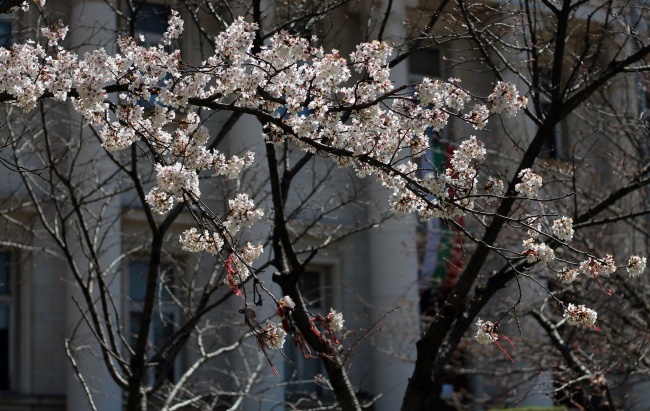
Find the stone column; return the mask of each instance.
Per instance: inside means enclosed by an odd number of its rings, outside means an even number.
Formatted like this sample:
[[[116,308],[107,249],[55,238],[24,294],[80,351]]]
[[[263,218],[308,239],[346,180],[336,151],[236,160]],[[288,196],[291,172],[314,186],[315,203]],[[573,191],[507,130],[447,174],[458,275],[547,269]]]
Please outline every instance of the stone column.
[[[522,353],[518,359],[516,348],[511,352],[519,369],[540,367],[540,371],[512,376],[506,379],[509,388],[515,387],[513,402],[522,407],[530,406],[549,407],[554,405],[553,377],[551,372],[541,372],[540,361],[534,355],[527,359]],[[524,346],[524,342],[517,342],[522,339],[531,347],[544,343],[548,337],[537,321],[528,316],[521,320],[521,326],[524,331],[523,337],[519,337],[517,327],[513,324],[506,324],[502,329],[503,333],[512,337],[515,346]],[[534,138],[539,127],[520,111],[513,119],[500,115],[510,135],[521,137],[523,147],[527,148]],[[522,281],[519,286],[513,282],[509,283],[507,287],[511,300],[507,300],[514,304],[517,293],[522,293],[528,306],[539,308],[548,294],[537,284],[531,281]],[[503,75],[505,81],[515,84],[520,95],[529,95],[530,89],[521,78],[510,71],[505,71]],[[506,41],[513,44],[519,41],[523,32],[528,27],[524,23],[521,32],[511,30],[506,37]],[[513,174],[522,156],[515,156],[515,164],[501,165],[502,169],[510,168]],[[513,54],[511,61],[520,61],[518,57],[523,58],[525,54],[521,52],[519,56]],[[560,153],[566,142],[559,141],[556,148]],[[561,125],[557,123],[556,128],[560,141],[564,137],[560,134]],[[539,172],[539,159],[533,167],[533,171]],[[498,303],[493,299],[488,306],[496,307]],[[489,386],[491,381],[485,380],[480,385]],[[548,286],[548,281],[540,278],[540,283]],[[533,103],[529,101],[528,108],[533,110]],[[503,386],[496,386],[497,390],[502,390]],[[494,124],[499,120],[490,120]],[[512,179],[512,175],[508,173],[508,178]],[[540,266],[535,270],[542,270]],[[480,395],[480,391],[474,394]]]
[[[417,263],[415,247],[416,225],[415,218],[410,216],[389,221],[370,232],[370,261],[371,291],[373,307],[373,319],[378,319],[394,308],[399,307],[381,321],[380,326],[383,330],[375,335],[376,345],[374,359],[374,394],[384,394],[375,407],[376,411],[387,411],[400,409],[407,381],[413,370],[413,362],[415,358],[415,345],[420,331],[418,314],[417,271]],[[373,205],[379,207],[387,204],[387,194],[378,192],[373,195]]]
[[[380,322],[379,327],[384,330],[375,334],[375,347],[373,365],[374,395],[383,394],[375,406],[375,411],[393,411],[401,408],[408,378],[412,375],[415,356],[415,343],[419,337],[420,329],[418,310],[419,305],[418,286],[418,266],[416,252],[416,234],[417,220],[415,216],[394,217],[369,232],[369,253],[370,287],[373,309],[373,319],[377,320],[394,308],[399,307]],[[403,28],[405,13],[403,2],[395,2],[386,30],[385,41],[389,43],[394,39],[396,44],[404,37]],[[388,209],[389,192],[378,183],[373,183],[369,213],[371,218]],[[408,68],[404,62],[391,70],[391,80],[398,86],[408,83]]]
[[[78,366],[91,392],[97,410],[120,410],[122,406],[122,390],[115,384],[101,355],[99,343],[93,334],[85,324],[79,308],[73,301],[73,297],[79,301],[83,310],[86,306],[78,284],[70,274],[68,285],[66,338],[77,328],[72,343],[77,349],[75,353]],[[81,46],[78,50],[80,55],[103,46],[109,54],[115,53],[115,40],[117,21],[114,11],[104,1],[92,0],[72,3],[69,42],[73,46]],[[91,231],[101,224],[100,232],[106,239],[98,248],[101,269],[105,269],[119,257],[121,252],[120,223],[114,223],[120,212],[120,200],[118,195],[110,200],[106,209],[100,210],[104,203],[100,200],[96,206],[91,205],[83,211]],[[106,192],[111,191],[111,186],[104,181],[111,174],[113,166],[106,158],[104,152],[88,129],[84,128],[81,135],[82,153],[76,160],[78,169],[72,177],[81,184],[77,189],[79,193],[86,193],[97,188],[96,184],[101,181]],[[89,409],[88,397],[71,368],[67,376],[67,410],[73,411]],[[108,285],[116,307],[121,308],[121,277],[118,268],[106,273],[104,280]],[[91,272],[91,263],[80,248],[75,255],[76,263],[84,275],[96,275],[83,272],[87,269]],[[77,114],[71,113],[72,123],[83,121]],[[95,282],[93,291],[97,299],[97,286]],[[94,218],[101,212],[103,217]]]

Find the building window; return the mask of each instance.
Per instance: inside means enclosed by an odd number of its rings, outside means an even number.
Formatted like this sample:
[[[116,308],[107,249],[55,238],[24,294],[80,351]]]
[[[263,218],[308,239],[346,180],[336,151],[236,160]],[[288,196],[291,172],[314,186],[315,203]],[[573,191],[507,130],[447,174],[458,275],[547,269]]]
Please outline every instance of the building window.
[[[11,39],[11,27],[12,29],[11,21],[7,20],[0,20],[0,47],[8,48],[12,44]]]
[[[415,51],[409,56],[408,63],[409,70],[408,79],[409,83],[416,83],[421,81],[426,77],[433,79],[440,79],[442,67],[442,57],[441,50],[437,49],[421,49]],[[420,165],[422,177],[433,169],[439,170],[445,158],[445,144],[440,142],[446,139],[447,126],[438,132],[434,131],[431,126],[425,130],[430,142],[430,146],[425,155],[420,160]],[[415,88],[412,88],[411,92],[415,93]]]
[[[12,282],[10,267],[10,254],[5,252],[0,252],[0,390],[9,390],[13,387],[11,378],[12,366],[11,359],[15,356],[12,352],[12,337],[15,333],[14,328],[12,312],[15,306],[14,298],[15,292]]]
[[[284,353],[290,362],[285,363],[285,380],[291,382],[286,389],[286,399],[300,408],[314,406],[319,399],[325,399],[327,393],[323,390],[322,385],[316,382],[316,376],[325,374],[321,360],[315,356],[311,358],[305,358],[300,349],[290,343],[285,345]],[[325,315],[329,309],[326,283],[328,269],[324,268],[310,268],[301,275],[298,285],[302,293],[308,311],[313,314],[319,313]]]
[[[408,60],[409,74],[409,81],[413,82],[421,80],[423,77],[438,78],[442,76],[441,51],[438,49],[420,49],[415,51],[410,55]]]
[[[136,39],[141,33],[144,37],[144,41],[139,41],[139,45],[147,47],[156,46],[161,42],[164,33],[168,27],[168,21],[171,11],[169,7],[163,4],[147,3],[135,3],[135,13],[133,17],[136,20],[134,25]]]
[[[153,317],[148,336],[148,345],[151,355],[163,346],[174,334],[180,317],[180,310],[174,298],[175,282],[175,271],[170,264],[161,264],[156,292]],[[149,264],[143,261],[134,261],[129,264],[129,319],[130,341],[133,347],[136,343],[142,318],[144,305]],[[165,376],[160,375],[164,371],[156,367],[151,368],[147,376],[148,382],[152,383],[162,377],[171,381],[176,380],[179,369],[178,359]]]
[[[164,34],[168,27],[168,21],[171,11],[169,7],[163,4],[147,3],[144,2],[140,3],[135,3],[135,14],[131,17],[135,19],[134,29],[135,27],[135,36],[138,41],[138,45],[145,47],[157,47],[162,39]],[[153,94],[148,100],[142,99],[138,100],[138,105],[142,106],[145,110],[153,110],[157,97]],[[170,75],[158,81],[158,86],[162,86],[167,79],[170,79]],[[167,52],[171,51],[171,47],[167,45],[163,47]]]

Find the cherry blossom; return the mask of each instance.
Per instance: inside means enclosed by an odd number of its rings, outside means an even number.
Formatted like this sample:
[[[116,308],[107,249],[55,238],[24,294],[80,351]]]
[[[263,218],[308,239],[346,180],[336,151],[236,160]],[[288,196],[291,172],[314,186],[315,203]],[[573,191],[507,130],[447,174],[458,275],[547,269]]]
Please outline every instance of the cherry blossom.
[[[554,221],[551,228],[553,233],[559,240],[567,242],[571,241],[573,237],[574,231],[572,227],[573,221],[570,217],[562,217],[559,219]]]
[[[571,269],[567,267],[563,267],[562,270],[557,273],[558,277],[562,283],[568,284],[572,282],[576,279],[579,274],[579,270],[577,269]]]
[[[218,234],[214,232],[200,233],[198,229],[193,227],[186,231],[180,236],[179,240],[183,249],[192,252],[198,252],[205,251],[214,254],[218,254],[223,246],[224,242]]]
[[[469,113],[464,115],[464,119],[473,124],[474,129],[483,129],[487,125],[487,121],[489,117],[489,111],[486,105],[480,104],[475,104],[471,109]]]
[[[646,257],[642,257],[634,255],[630,257],[627,268],[626,269],[631,277],[637,277],[641,275],[644,271],[646,267]]]
[[[524,96],[520,96],[514,84],[506,82],[498,81],[493,93],[488,96],[488,101],[492,102],[491,111],[495,113],[503,113],[508,117],[513,117],[519,109],[521,109],[527,105],[527,98]]]
[[[583,305],[579,305],[577,306],[571,303],[569,303],[564,312],[564,316],[569,324],[576,325],[581,325],[587,328],[594,327],[597,317],[597,313],[593,310],[588,308]]]
[[[238,282],[243,282],[248,277],[248,273],[250,269],[251,264],[262,254],[263,250],[262,244],[258,243],[254,244],[249,242],[247,242],[245,246],[240,250],[239,258],[235,260],[235,267],[239,274],[237,278]]]
[[[617,268],[612,255],[608,254],[602,260],[598,260],[592,257],[580,263],[580,270],[584,273],[590,275],[594,277],[601,276],[608,276],[614,272],[615,272]]]
[[[213,160],[213,166],[217,175],[224,175],[229,179],[233,179],[237,178],[244,168],[248,168],[253,164],[255,155],[250,151],[241,157],[234,155],[227,160],[225,155],[221,153],[216,153],[212,156]]]
[[[475,336],[476,341],[483,345],[498,341],[499,336],[493,323],[489,321],[484,321],[479,318],[476,323],[476,325],[478,328],[477,332]]]
[[[519,178],[521,178],[521,182],[515,185],[515,190],[519,193],[523,195],[531,198],[536,196],[539,189],[542,185],[542,177],[534,173],[529,169],[523,169],[518,175]]]
[[[544,243],[535,243],[535,241],[532,237],[528,239],[523,241],[523,246],[527,249],[523,253],[526,257],[528,263],[532,263],[539,262],[546,263],[554,259],[555,259],[555,255],[554,250]]]
[[[239,231],[241,227],[246,227],[251,225],[264,216],[263,210],[256,208],[252,199],[245,193],[240,193],[233,199],[229,199],[229,207],[228,218],[224,225],[227,230],[234,235]]]
[[[514,348],[514,345],[510,339],[501,333],[499,323],[494,323],[490,321],[484,321],[479,318],[476,323],[478,329],[474,338],[481,344],[485,345],[494,342],[502,353],[514,364],[514,360],[508,352],[502,347],[498,341],[500,337],[505,340]]]
[[[258,341],[262,341],[265,348],[270,349],[275,349],[279,350],[282,349],[284,344],[287,333],[280,324],[275,324],[270,322],[266,322],[265,326],[259,333],[259,337]]]
[[[183,201],[183,197],[184,193],[188,193],[196,198],[200,198],[198,175],[196,171],[188,168],[182,163],[176,163],[167,167],[158,163],[156,167],[157,173],[157,183],[159,188],[174,195],[176,201]]]
[[[286,309],[293,310],[295,307],[295,302],[288,296],[282,296],[278,301],[278,306],[283,308]]]
[[[527,233],[532,239],[537,239],[542,231],[543,230],[542,225],[540,222],[536,222],[536,218],[530,218],[527,220],[532,221],[528,224],[529,226],[529,230],[528,228]]]
[[[64,24],[60,21],[54,26],[41,28],[41,32],[48,40],[49,46],[58,46],[58,42],[65,39],[68,31],[68,27],[63,25]]]
[[[173,195],[166,192],[159,187],[156,187],[150,191],[145,198],[145,199],[155,213],[162,215],[164,215],[170,211],[174,204],[174,199]]]
[[[0,59],[8,68],[0,78],[0,91],[14,96],[14,103],[29,111],[48,90],[61,100],[69,100],[90,124],[102,126],[100,134],[104,148],[110,151],[120,151],[143,139],[157,152],[157,185],[146,197],[156,213],[168,213],[175,201],[200,200],[199,174],[201,170],[214,169],[216,174],[234,179],[255,160],[253,153],[228,157],[223,153],[205,149],[209,134],[198,115],[188,106],[191,98],[209,99],[211,104],[231,104],[235,107],[281,113],[276,121],[265,124],[265,138],[275,142],[291,139],[305,150],[313,152],[323,147],[348,153],[331,159],[343,167],[353,166],[360,177],[375,175],[392,191],[393,210],[403,213],[418,213],[421,219],[453,218],[475,207],[470,197],[478,192],[478,168],[485,155],[484,145],[473,136],[462,142],[454,153],[449,169],[428,174],[424,180],[415,173],[416,163],[399,160],[398,153],[410,151],[417,157],[428,150],[427,128],[442,129],[450,116],[446,110],[460,112],[472,98],[454,78],[444,82],[425,79],[416,88],[419,105],[400,98],[391,98],[387,109],[373,103],[356,110],[355,105],[369,103],[390,94],[395,86],[390,81],[387,60],[393,51],[387,44],[377,41],[360,44],[348,59],[356,72],[368,74],[369,80],[351,87],[341,86],[351,77],[346,61],[335,49],[328,53],[308,40],[281,33],[276,33],[257,55],[250,54],[256,25],[239,18],[215,39],[215,53],[194,69],[184,72],[179,52],[164,48],[182,34],[184,21],[173,11],[160,45],[146,48],[127,36],[118,38],[119,54],[110,57],[102,48],[78,57],[58,47],[53,59],[42,46],[32,43],[12,46],[12,50],[0,49]],[[224,228],[233,235],[263,216],[243,193],[232,200]],[[523,107],[515,87],[506,83],[499,83],[492,96],[493,108],[503,105],[512,110]],[[488,116],[487,106],[477,101],[463,118],[480,128],[484,126]],[[106,88],[115,85],[122,87],[119,104],[110,110]],[[54,44],[65,36],[65,27],[44,29],[43,33]],[[341,121],[339,92],[343,97],[343,106],[351,108],[349,122]],[[177,122],[175,111],[182,108],[188,112],[172,132],[169,126]],[[146,116],[138,101],[158,101]],[[454,199],[448,197],[447,187],[454,189]],[[418,186],[430,190],[425,193],[412,189]],[[438,200],[425,200],[425,196],[435,196]],[[375,162],[359,161],[364,156]],[[502,184],[496,183],[500,194]]]
[[[334,344],[338,346],[341,342],[335,333],[342,331],[344,324],[343,314],[331,309],[325,317],[320,314],[315,315],[310,321],[311,331],[323,342],[328,345]],[[319,328],[323,331],[322,333]]]
[[[163,36],[162,44],[166,45],[170,45],[173,39],[179,38],[183,31],[184,22],[179,16],[178,11],[172,9],[171,14],[168,23],[168,27],[166,31]]]
[[[487,195],[491,196],[500,197],[504,195],[505,191],[504,182],[500,179],[490,176],[489,176],[484,185],[484,190]]]
[[[202,203],[200,177],[210,175],[235,181],[255,160],[253,151],[231,156],[209,147],[210,136],[202,111],[218,110],[254,114],[263,123],[262,136],[267,143],[278,144],[288,142],[306,152],[326,155],[339,167],[352,169],[359,178],[376,178],[390,193],[390,205],[396,213],[417,214],[423,222],[434,218],[451,219],[476,211],[491,213],[489,201],[505,196],[507,182],[486,174],[482,167],[487,152],[484,144],[475,135],[453,141],[454,150],[447,165],[437,169],[423,165],[423,157],[430,149],[430,131],[444,128],[452,116],[483,130],[492,112],[511,117],[528,104],[513,83],[499,81],[487,98],[477,98],[461,87],[460,79],[436,80],[425,78],[413,88],[396,87],[390,79],[389,58],[394,50],[387,43],[376,41],[359,44],[347,58],[336,50],[326,51],[312,39],[304,39],[285,32],[276,33],[257,51],[252,51],[257,25],[238,18],[215,38],[213,54],[192,67],[184,65],[180,51],[168,48],[183,32],[184,22],[174,10],[160,44],[145,48],[134,39],[123,35],[117,41],[119,52],[111,56],[102,48],[78,56],[59,45],[68,32],[62,24],[41,29],[42,44],[31,41],[0,49],[0,92],[12,97],[11,103],[26,111],[34,109],[42,98],[49,97],[68,103],[88,122],[98,128],[103,148],[111,154],[137,145],[149,149],[157,179],[145,198],[152,211],[164,215],[177,203],[187,203],[189,209],[209,216],[210,223],[187,229],[177,238],[185,251],[218,254],[227,273],[224,282],[232,292],[245,299],[244,284],[255,272],[253,265],[263,252],[262,244],[245,243],[234,236],[266,216],[248,193],[234,193],[223,216],[214,214]],[[529,232],[521,254],[529,264],[548,263],[556,257],[553,249],[538,238],[570,242],[574,236],[573,219],[561,216],[550,224],[545,220],[525,217],[515,229]],[[312,315],[312,329],[323,341],[339,343],[335,335],[344,328],[343,315],[332,309],[326,316]],[[544,180],[528,167],[517,173],[515,189],[524,205],[534,203]],[[269,323],[256,329],[261,348],[280,349],[290,328]],[[581,271],[593,277],[611,275],[617,268],[612,255],[599,259],[591,257],[579,264]],[[594,327],[596,311],[569,303],[564,314],[568,323]],[[498,341],[500,333],[498,324],[478,319],[476,339],[481,345]],[[632,278],[645,271],[646,257],[631,256],[626,269]],[[279,316],[287,321],[296,304],[286,295],[277,300]],[[571,283],[580,271],[564,267],[557,275],[563,283]],[[352,70],[363,80],[351,82]],[[141,101],[154,102],[146,110]]]
[[[334,332],[338,332],[342,330],[345,322],[343,318],[343,314],[338,312],[332,308],[329,312],[325,318],[326,325],[330,330]]]

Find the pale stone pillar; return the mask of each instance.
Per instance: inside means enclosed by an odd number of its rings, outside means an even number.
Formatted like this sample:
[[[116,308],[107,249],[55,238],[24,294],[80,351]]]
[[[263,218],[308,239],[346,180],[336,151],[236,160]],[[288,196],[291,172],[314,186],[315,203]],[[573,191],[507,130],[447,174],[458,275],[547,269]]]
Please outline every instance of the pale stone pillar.
[[[120,410],[122,406],[122,392],[110,375],[101,355],[99,343],[85,324],[78,307],[73,301],[73,297],[79,301],[82,308],[86,306],[78,284],[70,274],[68,285],[66,338],[77,328],[72,344],[77,347],[76,356],[78,366],[92,394],[94,403],[98,410]],[[71,28],[68,40],[72,46],[84,45],[78,49],[79,55],[103,47],[112,55],[115,51],[115,40],[117,21],[114,11],[103,1],[79,1],[72,4],[70,22]],[[103,182],[112,171],[113,165],[106,159],[102,149],[89,131],[85,129],[82,136],[83,142],[83,153],[76,161],[84,166],[78,168],[77,173],[74,177],[81,185],[78,190],[84,193],[96,188],[97,182]],[[120,203],[119,196],[115,196],[103,212],[103,217],[96,220],[86,211],[85,216],[92,225],[88,228],[93,230],[99,225],[107,226],[101,230],[106,239],[101,247],[100,265],[103,270],[120,257],[121,247],[119,224],[113,224],[120,212]],[[90,409],[87,395],[69,366],[66,397],[67,410],[72,411]],[[106,273],[104,279],[108,285],[116,307],[121,307],[121,279],[118,268]],[[80,248],[75,254],[76,262],[82,271],[90,267],[90,263]],[[82,121],[80,116],[72,113],[72,121]],[[92,211],[99,213],[102,204],[98,204]],[[106,191],[111,191],[109,184],[104,184]],[[92,292],[97,293],[97,283]]]
[[[372,319],[377,319],[396,307],[400,307],[383,319],[379,326],[384,330],[375,335],[374,374],[374,394],[384,394],[375,407],[376,411],[388,411],[400,409],[408,379],[412,373],[415,356],[415,345],[420,331],[418,313],[417,271],[418,271],[415,247],[416,225],[414,216],[390,220],[370,233],[370,258],[369,262],[371,281],[370,287],[374,309]],[[378,191],[372,198],[374,206],[381,207],[387,205],[387,195]]]
[[[516,387],[514,402],[521,407],[531,406],[550,407],[554,405],[553,379],[552,373],[539,371],[539,373],[527,374],[507,379],[508,383]],[[523,148],[527,148],[535,136],[539,127],[520,111],[514,118],[501,117],[510,135],[521,136]],[[547,292],[531,281],[523,281],[519,287],[514,283],[510,283],[508,287],[513,297],[520,292],[525,296],[526,303],[533,307],[541,307]],[[529,317],[521,319],[521,326],[524,331],[524,339],[530,342],[531,346],[541,343],[548,338],[538,322]],[[526,95],[531,91],[522,79],[510,71],[504,71],[504,80],[515,84],[520,95]],[[518,367],[523,368],[539,366],[540,362],[534,358],[528,359],[517,358],[517,351],[513,350],[513,355]],[[521,33],[512,31],[507,34],[507,42],[516,43]],[[516,336],[518,330],[513,326],[502,329],[505,335]],[[503,165],[502,169],[511,168],[513,173],[521,158],[516,156],[516,162],[512,165]],[[559,141],[556,148],[560,151],[565,142]],[[529,109],[535,110],[530,99],[528,105]],[[536,167],[539,167],[539,159],[532,169],[537,172]],[[520,61],[514,54],[511,61]],[[513,341],[516,347],[519,335]],[[539,280],[547,286],[547,280]],[[560,123],[555,128],[561,130]],[[508,179],[512,179],[513,175],[508,175]],[[521,27],[522,32],[526,27]],[[487,380],[485,385],[490,385]],[[559,136],[562,139],[561,132]],[[496,387],[500,389],[504,387]]]
[[[374,369],[373,375],[375,395],[382,394],[375,407],[375,411],[391,411],[400,410],[408,379],[412,374],[415,356],[415,343],[420,336],[418,281],[418,266],[416,252],[416,234],[417,220],[415,216],[395,217],[369,232],[369,256],[370,286],[373,308],[373,319],[378,319],[394,308],[400,307],[383,319],[378,326],[384,330],[375,334]],[[404,37],[403,28],[405,13],[403,2],[396,2],[387,25],[384,41],[390,43],[392,39],[397,43]],[[369,213],[371,218],[388,209],[388,198],[390,193],[378,183],[373,183]],[[408,83],[408,70],[406,64],[400,64],[391,70],[391,80],[398,86]]]

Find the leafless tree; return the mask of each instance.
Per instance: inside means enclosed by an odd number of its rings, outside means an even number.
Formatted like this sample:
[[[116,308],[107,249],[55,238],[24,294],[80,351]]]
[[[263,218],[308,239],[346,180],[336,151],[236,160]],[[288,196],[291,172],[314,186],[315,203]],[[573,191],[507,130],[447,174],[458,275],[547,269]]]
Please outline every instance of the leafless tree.
[[[436,403],[434,384],[444,377],[446,366],[483,309],[482,318],[491,311],[504,325],[510,321],[512,332],[524,333],[516,351],[525,365],[537,364],[536,372],[552,373],[557,385],[546,389],[563,403],[588,409],[625,407],[625,401],[614,401],[611,391],[631,375],[644,373],[642,341],[634,354],[621,355],[630,335],[643,334],[646,316],[635,309],[618,309],[613,306],[630,304],[629,291],[642,292],[641,282],[619,274],[601,284],[585,278],[568,286],[559,282],[556,273],[562,264],[552,264],[544,270],[501,252],[523,237],[513,237],[511,228],[530,216],[538,216],[540,222],[560,210],[573,218],[576,239],[587,252],[598,254],[619,249],[647,250],[647,224],[648,144],[643,107],[645,95],[639,92],[648,67],[647,4],[640,2],[524,1],[513,3],[480,3],[460,0],[449,6],[439,19],[445,22],[432,31],[420,30],[428,45],[447,48],[450,67],[476,72],[490,72],[496,79],[513,80],[525,88],[531,104],[525,112],[527,126],[503,122],[503,140],[491,142],[503,173],[511,178],[508,192],[512,195],[517,179],[512,179],[520,170],[535,166],[545,171],[546,201],[528,207],[511,197],[503,199],[495,214],[478,218],[465,226],[475,247],[453,289],[448,295],[418,346],[418,359],[403,409],[421,409],[426,400]],[[565,327],[554,300],[588,300],[606,319],[599,332],[570,330]],[[519,325],[530,315],[544,330],[534,337]],[[563,245],[546,238],[558,255],[569,256]],[[541,300],[531,288],[547,289],[548,296]],[[485,307],[496,295],[501,303]],[[518,287],[505,287],[514,280]],[[606,291],[614,289],[612,298]]]

